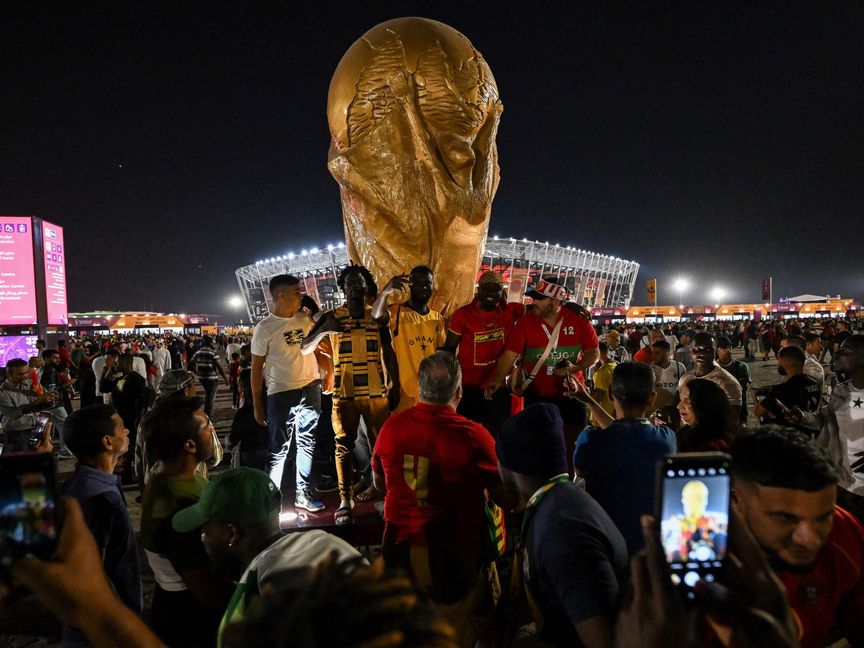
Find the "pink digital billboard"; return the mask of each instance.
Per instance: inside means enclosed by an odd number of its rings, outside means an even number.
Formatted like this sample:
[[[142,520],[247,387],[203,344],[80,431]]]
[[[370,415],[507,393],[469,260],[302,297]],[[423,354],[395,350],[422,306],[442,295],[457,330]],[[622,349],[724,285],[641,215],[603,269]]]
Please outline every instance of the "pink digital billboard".
[[[2,216],[0,220],[0,325],[31,325],[37,323],[37,307],[34,265],[32,218],[24,216]]]
[[[66,252],[63,237],[63,228],[44,221],[42,225],[47,311],[47,325],[68,325],[68,310],[66,290],[66,281],[65,260]]]

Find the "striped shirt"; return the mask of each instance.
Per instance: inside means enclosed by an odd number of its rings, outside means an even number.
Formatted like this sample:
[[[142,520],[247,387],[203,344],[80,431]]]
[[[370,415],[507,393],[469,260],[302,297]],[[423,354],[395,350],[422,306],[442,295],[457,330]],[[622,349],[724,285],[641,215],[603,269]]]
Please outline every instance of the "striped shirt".
[[[335,373],[334,382],[334,397],[342,400],[378,398],[386,396],[390,385],[381,357],[381,340],[379,326],[371,317],[371,309],[367,306],[365,320],[352,319],[346,307],[340,307],[334,313],[335,317],[345,322],[347,330],[330,335]]]
[[[196,373],[200,380],[218,380],[216,364],[218,363],[218,359],[214,350],[208,347],[201,347],[192,357]]]

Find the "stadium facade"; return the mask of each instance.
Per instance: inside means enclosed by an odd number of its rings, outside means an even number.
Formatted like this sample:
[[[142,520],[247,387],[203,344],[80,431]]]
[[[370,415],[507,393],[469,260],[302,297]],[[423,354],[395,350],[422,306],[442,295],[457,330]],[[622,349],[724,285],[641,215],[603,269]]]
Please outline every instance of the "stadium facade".
[[[508,298],[512,301],[521,299],[527,286],[533,285],[541,277],[552,277],[572,291],[574,300],[587,307],[608,308],[629,307],[639,269],[639,263],[570,246],[495,236],[487,239],[479,273],[491,269],[502,273],[508,288]],[[258,322],[270,313],[269,279],[280,274],[291,274],[301,279],[301,291],[310,296],[324,308],[333,308],[344,301],[335,281],[338,274],[349,262],[346,247],[341,243],[257,261],[236,270],[237,281],[251,322]]]

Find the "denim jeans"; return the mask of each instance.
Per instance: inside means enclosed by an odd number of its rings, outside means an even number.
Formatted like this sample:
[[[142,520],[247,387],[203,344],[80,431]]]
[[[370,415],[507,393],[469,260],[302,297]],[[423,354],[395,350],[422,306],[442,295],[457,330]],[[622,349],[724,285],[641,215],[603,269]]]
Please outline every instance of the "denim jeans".
[[[320,383],[316,382],[299,389],[267,394],[267,413],[270,442],[270,478],[283,492],[283,502],[296,492],[308,488],[312,469],[312,463],[315,446],[315,434],[321,410],[321,390]]]

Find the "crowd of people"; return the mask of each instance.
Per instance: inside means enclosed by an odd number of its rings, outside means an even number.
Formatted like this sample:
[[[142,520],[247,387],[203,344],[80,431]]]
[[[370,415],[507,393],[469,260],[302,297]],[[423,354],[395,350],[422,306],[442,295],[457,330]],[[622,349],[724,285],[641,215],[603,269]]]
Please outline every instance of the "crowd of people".
[[[540,280],[526,295],[532,303],[507,302],[504,278],[494,271],[481,274],[474,300],[447,317],[429,306],[435,291],[434,272],[421,265],[379,287],[367,269],[351,264],[337,278],[345,304],[322,312],[290,274],[271,279],[272,307],[248,339],[204,336],[74,340],[71,351],[43,351],[39,369],[24,359],[9,361],[0,399],[7,450],[26,450],[37,412],[47,410],[77,468],[65,485],[66,515],[55,559],[23,558],[7,569],[62,618],[66,645],[191,646],[508,646],[521,641],[527,625],[544,644],[560,646],[822,646],[841,639],[864,646],[864,339],[859,321],[840,319],[597,326],[554,278]],[[728,452],[732,482],[727,561],[721,579],[700,581],[689,598],[671,581],[656,519],[657,463],[672,454]],[[379,558],[320,528],[285,533],[279,519],[288,511],[329,515],[326,494],[338,493],[331,523],[349,540],[358,502],[384,500]],[[149,621],[145,625],[136,537],[119,483],[141,487],[141,543],[156,584]],[[211,420],[218,381],[230,383],[234,418],[228,440],[233,467],[211,476],[223,450]],[[779,382],[753,389],[750,364],[775,356]],[[60,399],[79,393],[79,409]]]

